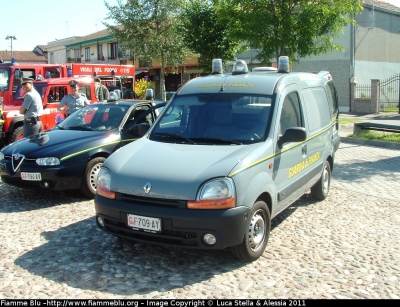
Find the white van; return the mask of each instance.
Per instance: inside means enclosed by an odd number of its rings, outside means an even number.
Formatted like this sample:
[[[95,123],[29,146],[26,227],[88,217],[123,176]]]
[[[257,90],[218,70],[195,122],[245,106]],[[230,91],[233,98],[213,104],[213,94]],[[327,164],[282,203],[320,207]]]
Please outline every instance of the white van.
[[[318,200],[326,199],[329,190],[335,152],[340,140],[336,130],[336,120],[329,102],[333,97],[326,78],[317,74],[288,72],[288,57],[280,57],[277,72],[249,72],[246,63],[241,60],[236,61],[231,74],[223,74],[221,59],[213,60],[213,74],[191,80],[182,86],[167,104],[162,113],[142,138],[123,147],[108,158],[99,172],[95,199],[96,221],[99,228],[119,238],[149,243],[196,249],[219,249],[230,248],[234,256],[245,261],[254,261],[262,255],[267,245],[271,227],[271,220],[310,189],[313,197]]]

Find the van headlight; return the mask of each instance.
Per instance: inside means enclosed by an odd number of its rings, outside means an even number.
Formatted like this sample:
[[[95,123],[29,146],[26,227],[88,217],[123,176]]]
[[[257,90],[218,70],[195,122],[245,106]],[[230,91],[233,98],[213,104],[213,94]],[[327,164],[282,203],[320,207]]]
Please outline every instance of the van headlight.
[[[200,189],[196,201],[188,201],[187,206],[190,209],[224,209],[231,208],[235,207],[236,203],[235,193],[234,186],[232,179],[228,178],[216,178],[208,181],[203,184]]]
[[[36,163],[41,166],[53,166],[58,165],[60,164],[60,160],[58,158],[54,157],[43,157],[45,158],[40,158],[36,159]]]
[[[104,197],[112,199],[115,199],[115,193],[110,190],[111,184],[111,175],[109,171],[109,170],[104,167],[101,167],[98,174],[97,179],[96,187],[97,191],[97,195],[98,194]]]

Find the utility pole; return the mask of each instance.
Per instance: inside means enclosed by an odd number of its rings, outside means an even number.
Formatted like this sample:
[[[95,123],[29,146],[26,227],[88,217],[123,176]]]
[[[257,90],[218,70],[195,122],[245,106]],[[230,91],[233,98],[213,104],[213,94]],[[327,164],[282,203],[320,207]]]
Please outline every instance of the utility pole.
[[[8,35],[7,36],[5,39],[7,40],[11,40],[11,62],[13,58],[13,48],[12,44],[13,40],[16,40],[15,34],[14,36]]]

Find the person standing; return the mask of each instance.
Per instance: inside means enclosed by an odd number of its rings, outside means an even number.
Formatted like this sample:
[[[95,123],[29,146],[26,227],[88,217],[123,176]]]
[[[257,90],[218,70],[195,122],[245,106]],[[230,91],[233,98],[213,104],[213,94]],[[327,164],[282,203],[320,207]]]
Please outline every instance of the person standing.
[[[60,102],[57,108],[58,111],[65,111],[66,113],[66,117],[67,117],[79,109],[89,104],[89,102],[85,94],[79,92],[79,82],[75,80],[72,80],[68,82],[71,90],[70,94],[64,96]]]
[[[42,132],[42,123],[40,117],[43,113],[43,107],[42,100],[40,94],[36,90],[33,85],[33,79],[29,78],[22,78],[22,88],[25,93],[24,100],[20,108],[20,114],[24,114],[23,136],[26,137]]]

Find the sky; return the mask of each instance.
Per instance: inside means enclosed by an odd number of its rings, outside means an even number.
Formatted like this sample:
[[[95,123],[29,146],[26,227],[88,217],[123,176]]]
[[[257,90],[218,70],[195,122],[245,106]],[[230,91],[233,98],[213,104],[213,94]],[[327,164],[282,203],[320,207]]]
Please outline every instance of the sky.
[[[400,0],[378,0],[381,1],[386,2],[396,6],[399,7],[400,7]]]
[[[113,22],[104,18],[108,15],[108,11],[104,4],[104,1],[112,5],[117,5],[117,0],[36,0],[38,1],[25,0],[9,1],[1,0],[3,12],[0,21],[0,50],[11,50],[11,41],[13,51],[31,51],[38,45],[45,45],[57,39],[62,39],[74,36],[85,36],[106,28],[101,21]],[[400,7],[400,0],[386,0],[384,1]],[[16,36],[15,40],[6,40],[6,36]]]
[[[101,21],[106,21],[112,24],[114,22],[105,19],[108,13],[108,11],[104,4],[104,1],[112,5],[117,5],[117,0],[39,0],[35,1],[27,0],[23,0],[11,1],[1,0],[2,8],[2,12],[0,22],[0,51],[11,50],[11,40],[6,40],[6,36],[14,36],[17,38],[12,40],[12,49],[15,51],[31,51],[38,45],[45,45],[57,39],[62,39],[74,36],[85,36],[106,28]]]

